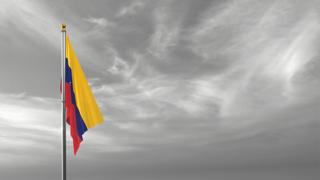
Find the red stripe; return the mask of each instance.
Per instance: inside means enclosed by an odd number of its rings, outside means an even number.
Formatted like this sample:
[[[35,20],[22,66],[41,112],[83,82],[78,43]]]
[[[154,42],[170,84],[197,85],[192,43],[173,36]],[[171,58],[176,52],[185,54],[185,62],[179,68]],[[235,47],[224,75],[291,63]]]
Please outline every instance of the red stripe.
[[[75,108],[76,119],[77,129],[78,134],[81,139],[82,139],[82,135],[87,131],[87,128],[80,113],[78,108],[76,104],[76,100],[75,95],[73,90],[72,77],[72,73],[71,68],[70,68],[68,63],[68,59],[66,59],[66,76],[65,83],[69,83],[70,85],[71,97],[71,101]]]
[[[79,134],[77,128],[76,113],[75,108],[72,102],[71,89],[71,87],[69,83],[65,83],[65,97],[66,103],[65,101],[66,109],[66,117],[67,121],[70,125],[70,130],[71,136],[73,139],[74,154],[76,154],[79,148],[80,144],[82,140],[79,136]]]

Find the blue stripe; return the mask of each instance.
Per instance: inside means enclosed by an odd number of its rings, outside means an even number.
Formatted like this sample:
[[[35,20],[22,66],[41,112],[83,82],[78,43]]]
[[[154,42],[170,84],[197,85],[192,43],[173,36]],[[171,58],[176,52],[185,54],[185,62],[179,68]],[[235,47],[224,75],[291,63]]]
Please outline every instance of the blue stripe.
[[[68,60],[66,57],[66,68],[65,81],[71,85],[71,92],[72,104],[74,105],[76,113],[76,118],[77,130],[80,138],[82,139],[82,135],[87,131],[87,128],[82,118],[77,106],[76,105],[76,101],[74,92],[73,88],[72,77],[72,73],[71,69],[68,64]]]

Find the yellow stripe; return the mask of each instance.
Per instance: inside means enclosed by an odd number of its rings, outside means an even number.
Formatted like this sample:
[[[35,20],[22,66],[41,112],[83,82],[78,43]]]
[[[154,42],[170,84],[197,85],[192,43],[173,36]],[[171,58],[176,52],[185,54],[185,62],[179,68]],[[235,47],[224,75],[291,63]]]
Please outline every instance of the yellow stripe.
[[[103,122],[103,117],[99,109],[92,92],[89,86],[84,73],[79,63],[75,53],[72,47],[68,36],[67,35],[66,42],[66,57],[68,58],[68,62],[70,67],[72,71],[72,79],[74,94],[75,94],[76,104],[82,117],[82,118],[88,129],[93,127]]]

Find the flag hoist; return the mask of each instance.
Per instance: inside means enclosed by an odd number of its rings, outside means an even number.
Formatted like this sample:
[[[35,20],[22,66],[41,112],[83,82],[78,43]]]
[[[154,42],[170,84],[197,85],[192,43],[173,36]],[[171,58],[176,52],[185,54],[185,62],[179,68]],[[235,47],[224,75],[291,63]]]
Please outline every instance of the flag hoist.
[[[66,31],[66,25],[62,23],[61,28],[61,79],[61,89],[62,111],[62,180],[66,180],[66,124],[68,123],[70,126],[70,133],[73,140],[73,151],[75,156],[77,152],[83,139],[82,135],[89,129],[94,127],[99,124],[103,123],[103,117],[101,113],[91,90],[89,86],[88,82],[82,69],[77,58]]]

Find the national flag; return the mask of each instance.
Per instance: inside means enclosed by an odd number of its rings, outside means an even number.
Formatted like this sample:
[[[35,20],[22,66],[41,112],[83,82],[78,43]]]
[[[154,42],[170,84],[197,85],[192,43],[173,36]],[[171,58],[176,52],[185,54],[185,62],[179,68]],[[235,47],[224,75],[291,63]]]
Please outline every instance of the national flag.
[[[89,85],[84,73],[80,65],[70,41],[69,37],[66,34],[66,45],[65,43],[66,50],[65,79],[65,98],[66,116],[66,120],[70,127],[71,136],[73,140],[74,154],[76,154],[80,146],[80,144],[83,139],[82,135],[89,129],[94,127],[99,124],[103,123],[103,117],[100,111]]]

